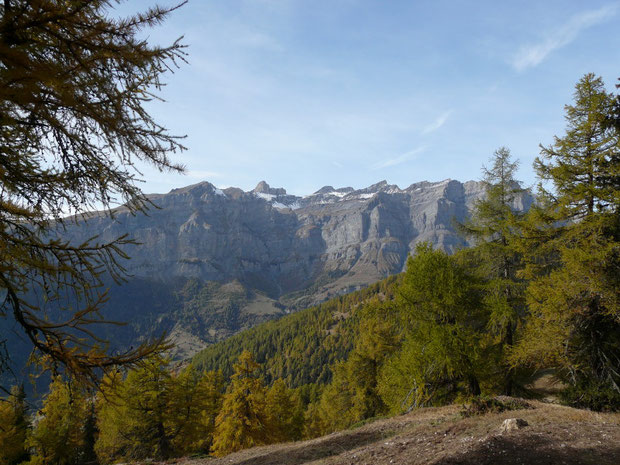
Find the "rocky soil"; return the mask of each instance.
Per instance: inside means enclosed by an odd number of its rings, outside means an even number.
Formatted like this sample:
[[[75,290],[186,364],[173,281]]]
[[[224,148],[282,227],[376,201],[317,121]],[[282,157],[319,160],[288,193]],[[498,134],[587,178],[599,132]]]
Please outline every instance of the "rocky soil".
[[[462,406],[421,409],[405,415],[375,421],[354,429],[307,441],[254,448],[217,459],[183,459],[173,462],[185,465],[362,465],[413,464],[438,465],[567,464],[616,465],[620,463],[620,414],[602,414],[536,401],[527,401],[532,408],[474,416],[465,418],[460,414]],[[502,426],[506,419],[523,419],[528,425],[504,433]]]

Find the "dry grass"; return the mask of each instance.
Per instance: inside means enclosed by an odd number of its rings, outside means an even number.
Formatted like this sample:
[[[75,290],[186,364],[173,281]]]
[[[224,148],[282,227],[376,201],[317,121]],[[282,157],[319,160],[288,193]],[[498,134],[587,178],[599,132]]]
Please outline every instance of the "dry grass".
[[[535,401],[528,401],[533,408],[462,418],[460,406],[420,409],[409,414],[376,421],[357,428],[306,441],[253,448],[218,459],[184,460],[176,461],[185,465],[347,465],[420,464],[433,465],[550,464],[567,464],[620,465],[620,414],[603,414]],[[516,417],[526,420],[529,426],[521,430],[503,434],[498,431],[504,419]]]

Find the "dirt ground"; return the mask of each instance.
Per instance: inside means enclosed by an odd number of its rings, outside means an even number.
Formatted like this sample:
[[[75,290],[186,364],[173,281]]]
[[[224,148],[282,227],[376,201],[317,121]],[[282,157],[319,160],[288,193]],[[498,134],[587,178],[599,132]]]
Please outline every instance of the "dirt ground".
[[[175,462],[184,465],[343,465],[424,464],[442,465],[565,464],[620,465],[620,414],[602,414],[536,401],[528,401],[532,408],[463,418],[460,414],[461,406],[422,409],[400,416],[376,421],[357,428],[306,441],[253,448],[235,453],[219,459],[179,460]],[[501,424],[507,418],[521,418],[529,424],[522,429],[506,433],[501,433]]]

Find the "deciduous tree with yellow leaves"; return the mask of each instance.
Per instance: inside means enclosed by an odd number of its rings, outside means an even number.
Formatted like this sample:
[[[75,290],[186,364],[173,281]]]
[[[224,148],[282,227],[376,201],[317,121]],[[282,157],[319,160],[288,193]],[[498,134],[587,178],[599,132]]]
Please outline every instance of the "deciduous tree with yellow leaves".
[[[223,399],[222,407],[216,419],[214,438],[212,449],[213,455],[222,456],[235,451],[258,445],[270,443],[271,428],[269,412],[266,407],[266,391],[263,381],[257,374],[259,367],[252,354],[246,350],[240,356],[234,367],[234,372],[231,383]]]

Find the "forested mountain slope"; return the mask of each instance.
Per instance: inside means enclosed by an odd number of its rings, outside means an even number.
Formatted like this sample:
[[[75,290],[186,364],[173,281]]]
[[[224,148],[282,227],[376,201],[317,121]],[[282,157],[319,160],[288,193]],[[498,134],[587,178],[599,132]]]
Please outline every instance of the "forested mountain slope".
[[[331,380],[331,368],[335,362],[346,359],[359,335],[360,318],[368,305],[374,301],[384,301],[393,299],[396,288],[401,279],[400,274],[385,279],[366,288],[341,297],[337,297],[316,306],[287,315],[275,321],[266,322],[206,348],[193,358],[193,362],[199,370],[221,370],[227,379],[233,371],[233,366],[240,354],[245,350],[251,351],[261,365],[261,371],[268,383],[279,378],[285,379],[290,386],[297,387],[312,383],[325,384]]]
[[[418,242],[427,241],[440,249],[451,252],[468,244],[455,229],[456,223],[466,219],[475,201],[484,196],[484,183],[448,180],[436,183],[418,182],[404,189],[382,182],[363,189],[325,187],[306,197],[287,195],[284,189],[272,189],[263,181],[250,193],[234,188],[221,190],[206,182],[149,197],[155,206],[145,215],[134,215],[122,207],[116,210],[112,219],[102,214],[94,214],[65,233],[72,241],[79,242],[96,235],[104,242],[126,234],[140,244],[125,247],[131,259],[124,264],[131,276],[129,283],[122,286],[111,285],[110,300],[102,312],[105,318],[130,323],[121,332],[107,331],[113,346],[122,346],[164,331],[171,335],[179,358],[191,355],[207,345],[253,325],[361,288],[404,269],[406,259]],[[525,191],[515,202],[515,209],[527,210],[533,198]]]
[[[222,191],[206,181],[167,193],[148,196],[154,205],[146,214],[135,215],[124,207],[116,208],[112,217],[96,212],[62,230],[63,238],[79,244],[97,235],[97,242],[110,241],[124,235],[138,243],[124,247],[130,259],[122,263],[129,273],[128,280],[121,285],[108,281],[108,300],[100,313],[105,320],[128,323],[123,326],[98,325],[95,333],[109,341],[113,350],[121,350],[166,332],[174,345],[173,358],[180,359],[192,356],[207,346],[258,324],[357,290],[404,270],[406,259],[418,242],[427,241],[440,249],[452,252],[468,244],[454,226],[467,218],[475,202],[484,196],[484,183],[448,180],[440,182],[418,182],[404,189],[382,182],[363,189],[325,187],[306,197],[290,196],[282,189],[275,189],[262,182],[249,193],[233,187]],[[6,343],[14,349],[13,365],[16,370],[23,366],[29,353],[17,349],[22,342],[11,332]],[[513,203],[516,210],[528,210],[533,197],[524,191]],[[53,315],[53,303],[41,301],[40,306]]]

